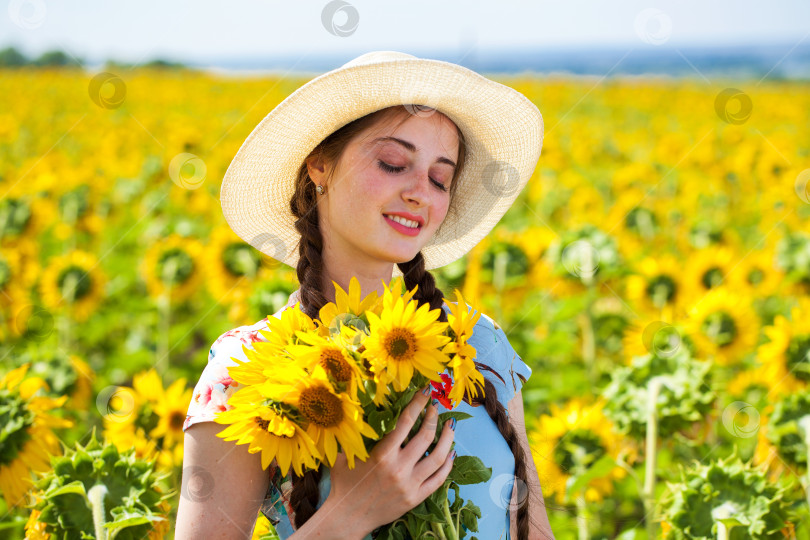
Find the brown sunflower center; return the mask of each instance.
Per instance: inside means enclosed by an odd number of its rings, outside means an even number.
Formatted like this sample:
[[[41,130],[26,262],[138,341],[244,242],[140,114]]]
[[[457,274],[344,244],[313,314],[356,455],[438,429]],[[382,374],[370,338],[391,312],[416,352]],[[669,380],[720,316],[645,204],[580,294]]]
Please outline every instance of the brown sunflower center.
[[[732,344],[737,336],[737,328],[735,320],[727,313],[722,311],[718,311],[710,314],[704,319],[701,330],[717,347],[724,347]]]
[[[69,302],[73,302],[79,300],[90,293],[92,277],[82,267],[75,265],[70,265],[60,273],[57,279],[57,284],[63,295],[63,298]]]
[[[315,386],[302,391],[300,398],[299,408],[305,418],[319,426],[327,428],[338,425],[343,419],[343,413],[342,404],[340,398],[322,386]]]
[[[587,429],[576,428],[561,439],[554,451],[554,460],[565,474],[574,474],[578,468],[586,468],[602,457],[606,452],[601,439],[597,434]]]
[[[338,381],[343,382],[349,381],[351,377],[351,368],[339,350],[330,348],[322,351],[320,359],[320,365],[331,375]]]
[[[723,283],[723,272],[721,268],[717,267],[711,267],[704,272],[701,278],[701,282],[703,286],[707,289],[711,289],[717,287]]]
[[[256,416],[258,417],[254,417],[254,421],[256,424],[262,430],[267,431],[269,426],[269,421],[260,417]]]
[[[405,328],[393,328],[385,338],[384,347],[387,353],[396,360],[407,360],[413,357],[416,351],[416,338],[412,331]]]
[[[181,430],[185,419],[185,415],[178,411],[174,411],[176,412],[171,413],[169,420],[170,429],[175,430]]]
[[[667,303],[672,301],[677,291],[677,286],[675,280],[668,275],[662,274],[656,276],[649,281],[645,292],[652,303],[658,308],[664,307]]]
[[[756,267],[751,269],[748,273],[746,278],[748,283],[755,286],[763,282],[766,276],[765,272],[766,271],[760,268]]]

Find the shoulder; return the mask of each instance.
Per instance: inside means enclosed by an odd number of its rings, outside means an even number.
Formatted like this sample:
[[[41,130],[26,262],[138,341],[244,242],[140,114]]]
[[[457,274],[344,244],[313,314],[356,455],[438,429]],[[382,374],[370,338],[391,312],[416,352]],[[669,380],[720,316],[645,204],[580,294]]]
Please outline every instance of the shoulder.
[[[480,315],[473,328],[473,333],[470,339],[471,344],[479,343],[482,344],[490,343],[497,344],[507,340],[506,335],[500,325],[490,316],[486,313],[482,311],[474,309],[471,305],[465,304],[467,312]],[[445,302],[443,307],[449,314],[451,307],[455,309],[458,304],[455,302]]]
[[[218,355],[221,351],[237,349],[241,351],[243,345],[252,349],[255,342],[267,341],[265,333],[270,331],[269,322],[270,317],[280,318],[281,314],[288,309],[294,309],[296,306],[289,303],[280,309],[275,313],[264,318],[254,323],[240,326],[226,331],[216,338],[209,351],[209,361]]]
[[[220,335],[212,344],[209,353],[209,360],[215,356],[217,352],[223,349],[244,345],[252,348],[252,344],[258,341],[266,341],[260,331],[268,329],[268,318],[266,317],[255,323],[248,325],[244,325],[228,330]]]

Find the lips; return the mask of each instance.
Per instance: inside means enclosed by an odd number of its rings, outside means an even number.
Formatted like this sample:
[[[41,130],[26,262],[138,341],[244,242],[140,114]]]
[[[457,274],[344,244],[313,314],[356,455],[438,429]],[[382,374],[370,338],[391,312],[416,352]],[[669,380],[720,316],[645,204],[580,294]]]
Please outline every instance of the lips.
[[[409,227],[420,227],[424,226],[425,220],[422,216],[417,215],[406,212],[389,212],[389,213],[382,214],[386,217],[391,218],[396,218],[402,224]]]
[[[417,236],[422,228],[417,221],[408,220],[397,215],[385,214],[383,216],[386,222],[395,230],[407,236]]]

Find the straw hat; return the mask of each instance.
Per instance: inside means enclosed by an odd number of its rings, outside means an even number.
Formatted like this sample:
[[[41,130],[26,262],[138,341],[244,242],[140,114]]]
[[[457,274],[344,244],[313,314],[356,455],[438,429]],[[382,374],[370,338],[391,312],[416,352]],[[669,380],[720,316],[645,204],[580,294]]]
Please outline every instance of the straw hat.
[[[330,134],[351,121],[391,105],[416,104],[434,108],[448,117],[460,128],[466,139],[466,160],[445,221],[423,251],[427,269],[443,266],[460,258],[486,236],[512,204],[532,175],[540,156],[544,130],[542,116],[537,107],[521,93],[456,64],[393,51],[376,51],[364,54],[336,69],[318,76],[296,90],[274,108],[254,129],[241,146],[226,172],[221,187],[221,204],[226,221],[238,236],[265,254],[293,267],[297,264],[299,235],[294,226],[295,219],[289,207],[299,169],[310,152]]]

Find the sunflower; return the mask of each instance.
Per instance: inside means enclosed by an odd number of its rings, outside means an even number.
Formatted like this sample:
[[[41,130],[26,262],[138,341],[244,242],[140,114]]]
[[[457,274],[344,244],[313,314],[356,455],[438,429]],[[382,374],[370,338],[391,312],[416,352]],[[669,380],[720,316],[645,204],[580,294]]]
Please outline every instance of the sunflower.
[[[754,394],[763,398],[769,394],[769,387],[764,369],[760,366],[759,368],[746,370],[739,373],[728,383],[727,388],[728,394],[733,397],[751,400],[750,394]]]
[[[358,279],[353,276],[350,280],[348,293],[341,288],[336,282],[332,282],[335,289],[335,302],[328,303],[321,308],[318,317],[324,328],[331,329],[340,326],[336,321],[345,322],[357,326],[360,318],[364,317],[366,311],[371,310],[377,311],[378,295],[376,290],[361,298],[361,289]]]
[[[267,341],[257,341],[252,344],[258,356],[267,356],[271,352],[281,355],[288,345],[298,343],[298,331],[310,332],[316,329],[316,323],[296,305],[282,311],[278,317],[272,316],[267,317],[267,329],[258,331]],[[251,353],[248,348],[246,354]]]
[[[721,285],[728,285],[729,277],[739,257],[735,258],[735,254],[729,246],[713,246],[708,248],[694,251],[686,257],[687,262],[682,282],[690,297],[699,296]]]
[[[115,393],[109,396],[108,413],[104,415],[104,436],[115,444],[118,449],[123,451],[131,447],[136,449],[136,456],[145,458],[154,457],[162,467],[171,467],[182,463],[183,451],[182,427],[188,404],[191,400],[193,391],[186,388],[186,379],[178,379],[166,390],[160,377],[154,368],[134,375],[132,388],[122,386],[116,388]]]
[[[96,538],[93,534],[98,517],[104,523],[115,522],[118,538],[163,539],[171,527],[169,517],[172,508],[168,500],[172,494],[164,494],[161,487],[170,475],[156,471],[154,461],[137,458],[132,448],[120,452],[112,443],[98,441],[94,428],[89,443],[84,447],[77,443],[74,448],[67,449],[66,455],[51,458],[52,467],[37,481],[36,502],[26,528],[31,538]],[[93,496],[101,489],[102,497]]]
[[[735,289],[744,289],[759,297],[765,297],[777,293],[784,282],[785,274],[776,267],[774,259],[775,255],[773,248],[753,251],[740,261],[739,265],[732,269],[729,278]]]
[[[43,302],[47,307],[53,310],[60,310],[64,308],[78,321],[85,321],[98,305],[104,294],[104,288],[105,276],[97,266],[98,262],[96,257],[92,253],[81,251],[74,251],[66,255],[54,257],[43,273],[40,285],[40,291]]]
[[[45,380],[49,389],[48,394],[54,397],[69,396],[69,408],[76,410],[87,410],[92,395],[92,385],[95,375],[88,364],[75,354],[69,354],[58,348],[35,347],[31,346],[21,352],[17,359],[18,365],[25,363],[30,363],[30,375],[39,377]]]
[[[249,444],[248,453],[261,453],[262,467],[266,469],[275,457],[282,473],[286,477],[291,465],[299,476],[303,475],[302,464],[312,469],[317,467],[316,459],[320,459],[321,455],[309,434],[305,431],[290,417],[291,411],[281,403],[275,403],[266,399],[259,391],[258,387],[247,387],[229,397],[230,409],[216,413],[214,420],[221,424],[229,424],[216,435],[226,441],[236,440],[236,444]]]
[[[393,382],[394,391],[403,392],[411,382],[415,369],[425,377],[436,382],[441,382],[439,373],[443,371],[449,359],[441,349],[451,339],[443,334],[447,324],[438,320],[440,309],[430,310],[429,304],[423,304],[417,308],[417,303],[399,296],[386,288],[384,295],[384,307],[380,317],[371,311],[366,312],[370,325],[370,332],[364,343],[365,349],[363,355],[369,364],[378,388],[375,397],[375,405],[385,399],[387,383]]]
[[[208,287],[211,294],[218,303],[223,303],[237,301],[245,301],[251,289],[251,285],[267,274],[260,252],[237,236],[229,227],[219,227],[211,234],[207,253],[211,255],[205,266]]]
[[[353,400],[357,400],[358,389],[363,387],[363,370],[355,358],[341,343],[345,340],[340,336],[337,341],[313,333],[299,332],[299,339],[307,345],[291,345],[286,349],[299,363],[303,363],[309,373],[315,374],[316,369],[321,370],[318,374],[327,377],[341,390],[347,391]]]
[[[456,288],[455,293],[457,302],[453,303],[446,299],[445,300],[450,310],[448,317],[448,324],[455,338],[441,350],[451,358],[448,367],[452,368],[454,384],[447,397],[452,400],[454,408],[467,395],[472,399],[478,395],[478,385],[483,397],[485,381],[481,373],[475,368],[474,359],[477,353],[475,348],[467,342],[472,333],[473,329],[481,316],[481,312],[473,309],[467,304],[460,291]]]
[[[181,465],[183,460],[183,444],[184,438],[182,428],[186,415],[187,409],[192,397],[193,390],[186,387],[186,378],[180,378],[174,382],[166,389],[153,394],[156,399],[153,410],[158,417],[157,425],[149,433],[149,438],[161,440],[162,451],[159,459],[162,465]]]
[[[679,482],[667,482],[667,490],[662,498],[663,520],[667,525],[665,539],[670,540],[702,538],[758,538],[779,539],[788,537],[787,531],[790,527],[791,511],[787,487],[768,481],[763,468],[741,460],[735,449],[730,456],[705,464],[697,463],[688,469],[681,468]],[[720,528],[720,523],[725,525],[726,529]]]
[[[324,456],[330,466],[334,466],[338,442],[345,453],[350,468],[354,468],[355,455],[365,462],[368,456],[361,434],[375,440],[380,436],[363,420],[363,410],[359,402],[355,401],[346,393],[335,391],[330,382],[313,375],[299,379],[290,386],[283,400],[296,408],[307,424],[306,432],[315,443],[320,454]]]
[[[757,357],[762,364],[767,382],[774,392],[781,394],[788,394],[805,391],[810,380],[810,299],[803,297],[798,300],[798,305],[791,309],[790,320],[781,315],[775,316],[773,325],[764,327],[764,334],[769,338],[769,342],[760,345],[757,351]]]
[[[753,351],[757,344],[759,329],[758,318],[750,303],[750,297],[736,293],[732,293],[728,288],[723,286],[711,290],[690,308],[688,317],[685,323],[685,331],[693,340],[697,349],[701,355],[713,356],[715,362],[720,365],[730,365],[736,363],[747,353]]]
[[[683,347],[692,352],[693,346],[688,337],[684,335],[683,331],[678,325],[662,320],[654,318],[644,318],[631,321],[624,330],[622,341],[623,358],[628,366],[634,357],[653,353],[663,357],[673,354],[678,348]]]
[[[0,244],[15,250],[23,244],[33,241],[54,221],[56,215],[55,204],[44,197],[33,197],[25,191],[31,188],[25,184],[15,184],[0,202]]]
[[[629,276],[626,281],[627,296],[638,309],[653,316],[662,317],[673,317],[683,309],[683,301],[685,297],[683,279],[678,273],[679,264],[676,258],[670,255],[643,258],[636,267],[637,273]]]
[[[47,531],[47,524],[43,523],[39,521],[41,511],[34,508],[31,512],[25,525],[25,540],[50,540],[51,536]]]
[[[0,414],[2,435],[0,449],[0,491],[9,507],[20,504],[33,483],[31,473],[37,471],[47,471],[50,467],[50,456],[60,452],[59,440],[53,432],[52,428],[72,427],[73,423],[69,420],[52,416],[48,411],[63,406],[68,396],[63,396],[57,399],[37,394],[40,389],[48,389],[45,381],[38,377],[25,377],[31,364],[25,364],[6,373],[0,381]]]
[[[584,401],[574,398],[561,407],[551,403],[551,415],[542,415],[534,429],[528,434],[533,457],[539,468],[546,477],[542,483],[556,498],[558,502],[563,503],[581,494],[567,492],[567,485],[571,476],[585,474],[589,468],[606,455],[618,460],[623,439],[614,432],[611,422],[602,414],[603,400],[600,399],[588,406]],[[584,488],[584,496],[587,501],[600,501],[612,491],[612,479],[622,479],[626,473],[620,466],[614,466],[608,475],[590,480]]]
[[[165,294],[171,294],[172,300],[183,300],[188,298],[197,291],[202,282],[203,270],[203,245],[198,241],[191,238],[184,238],[175,233],[155,244],[148,249],[142,263],[141,271],[146,283],[149,294],[155,297]]]

